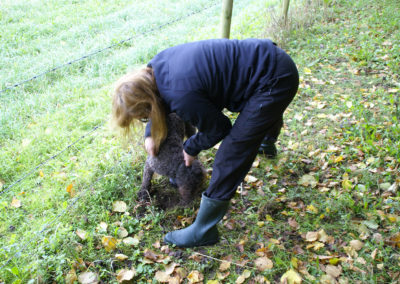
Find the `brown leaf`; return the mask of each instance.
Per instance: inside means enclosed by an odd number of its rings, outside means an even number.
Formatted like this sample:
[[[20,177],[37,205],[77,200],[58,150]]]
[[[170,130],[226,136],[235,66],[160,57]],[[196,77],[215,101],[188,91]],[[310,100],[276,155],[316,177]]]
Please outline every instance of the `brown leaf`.
[[[289,218],[288,221],[289,225],[293,228],[297,230],[299,228],[299,224],[297,222],[294,218]]]
[[[149,249],[145,249],[144,253],[144,257],[152,261],[156,261],[155,262],[157,261],[159,257],[156,253]]]

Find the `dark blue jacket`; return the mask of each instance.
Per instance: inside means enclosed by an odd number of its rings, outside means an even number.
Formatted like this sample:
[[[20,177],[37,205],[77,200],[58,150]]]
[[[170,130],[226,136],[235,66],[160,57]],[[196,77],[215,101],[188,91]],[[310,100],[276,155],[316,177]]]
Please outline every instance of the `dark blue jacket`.
[[[167,113],[176,112],[181,118],[197,127],[199,132],[185,142],[184,148],[187,153],[194,156],[200,152],[213,146],[223,139],[229,132],[232,126],[230,120],[221,112],[225,108],[234,112],[240,112],[250,96],[267,85],[273,74],[276,63],[276,46],[269,40],[252,39],[240,40],[214,39],[183,44],[166,49],[155,56],[147,65],[153,68],[157,86],[166,108]]]

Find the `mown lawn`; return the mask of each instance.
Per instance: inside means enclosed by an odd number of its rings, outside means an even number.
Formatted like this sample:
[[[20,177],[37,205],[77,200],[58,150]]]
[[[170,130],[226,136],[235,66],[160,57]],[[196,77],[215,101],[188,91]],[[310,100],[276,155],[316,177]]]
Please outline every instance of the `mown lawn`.
[[[285,31],[277,20],[265,18],[270,12],[265,1],[235,1],[232,38],[270,37],[290,53],[298,66],[301,77],[300,91],[284,117],[286,123],[279,140],[279,156],[274,161],[259,157],[231,204],[230,210],[220,225],[221,241],[217,246],[192,249],[181,249],[164,245],[162,241],[165,232],[191,224],[200,200],[188,208],[165,208],[156,201],[146,206],[137,204],[136,193],[140,186],[144,155],[140,128],[136,139],[124,148],[118,136],[108,125],[112,82],[124,72],[142,64],[163,48],[182,42],[218,36],[220,3],[205,1],[164,1],[151,3],[146,1],[86,3],[53,1],[40,5],[36,2],[8,2],[0,9],[0,24],[6,27],[0,49],[1,88],[0,99],[0,283],[90,283],[90,277],[101,283],[131,282],[202,283],[397,283],[400,277],[400,127],[399,123],[400,63],[399,4],[397,0],[311,1],[292,3],[290,21]],[[6,88],[43,71],[133,36],[138,37],[62,68],[14,88]],[[216,148],[201,153],[200,158],[210,170]],[[155,186],[169,189],[165,178],[158,178]],[[184,18],[166,26],[160,26],[180,17]],[[23,11],[27,9],[33,11],[28,18]],[[154,32],[140,34],[154,27]],[[205,9],[191,16],[184,16]]]

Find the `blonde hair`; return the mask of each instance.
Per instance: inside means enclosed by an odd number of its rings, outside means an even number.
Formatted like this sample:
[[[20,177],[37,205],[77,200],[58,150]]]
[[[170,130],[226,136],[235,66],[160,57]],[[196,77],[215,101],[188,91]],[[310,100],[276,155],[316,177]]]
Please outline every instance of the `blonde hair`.
[[[131,127],[134,123],[134,119],[138,120],[144,118],[149,118],[151,121],[151,136],[154,140],[156,153],[157,153],[161,143],[163,142],[167,134],[166,115],[156,84],[152,68],[147,67],[134,72],[127,74],[117,81],[113,97],[112,106],[112,115],[114,123],[123,129],[124,135],[126,137],[130,136]]]

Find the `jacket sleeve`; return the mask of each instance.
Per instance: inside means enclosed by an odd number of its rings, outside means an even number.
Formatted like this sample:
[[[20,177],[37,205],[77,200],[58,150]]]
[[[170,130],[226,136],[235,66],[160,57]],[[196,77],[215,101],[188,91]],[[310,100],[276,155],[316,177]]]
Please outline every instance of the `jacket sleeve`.
[[[184,144],[184,149],[189,155],[196,156],[199,152],[210,148],[223,139],[230,131],[232,127],[230,120],[210,101],[205,96],[197,95],[192,93],[180,101],[179,106],[176,111],[179,116],[197,127],[198,131],[197,133],[186,140]]]
[[[145,131],[144,138],[150,137],[151,135],[151,127],[152,123],[151,125],[151,120],[146,124],[145,129]]]

